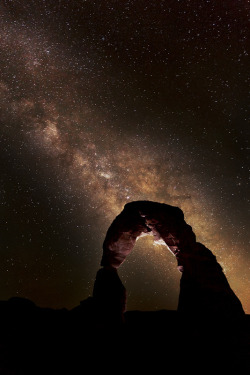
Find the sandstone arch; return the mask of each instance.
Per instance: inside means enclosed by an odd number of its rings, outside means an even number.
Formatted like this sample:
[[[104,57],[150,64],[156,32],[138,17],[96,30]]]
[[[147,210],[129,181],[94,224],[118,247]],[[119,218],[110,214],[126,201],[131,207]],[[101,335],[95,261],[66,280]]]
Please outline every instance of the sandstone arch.
[[[178,307],[178,311],[187,314],[213,314],[225,316],[240,316],[244,314],[241,303],[230,287],[221,267],[212,252],[203,245],[196,241],[196,237],[191,227],[185,222],[183,213],[181,209],[166,204],[148,201],[137,201],[126,204],[123,210],[115,219],[108,230],[103,246],[103,254],[101,262],[102,269],[98,272],[94,288],[94,298],[106,300],[101,302],[107,306],[117,306],[120,311],[124,311],[125,297],[125,290],[116,271],[132,250],[136,240],[142,233],[152,232],[156,240],[163,239],[177,260],[177,267],[182,273]]]

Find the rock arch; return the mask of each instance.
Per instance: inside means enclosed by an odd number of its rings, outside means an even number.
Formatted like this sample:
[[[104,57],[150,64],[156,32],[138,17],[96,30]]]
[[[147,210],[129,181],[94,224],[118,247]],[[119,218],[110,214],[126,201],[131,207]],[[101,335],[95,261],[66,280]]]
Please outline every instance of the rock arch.
[[[94,298],[107,308],[108,313],[117,309],[116,316],[119,309],[122,314],[125,310],[125,290],[118,275],[117,270],[132,250],[137,238],[143,234],[152,232],[156,240],[162,239],[177,259],[177,267],[182,272],[178,307],[178,311],[185,314],[205,315],[218,315],[232,317],[244,315],[241,303],[231,288],[221,267],[210,250],[196,240],[192,227],[185,222],[182,210],[176,207],[161,203],[148,201],[135,201],[125,205],[124,209],[115,219],[108,230],[103,245],[103,254],[101,262],[102,269],[98,271],[94,287]]]

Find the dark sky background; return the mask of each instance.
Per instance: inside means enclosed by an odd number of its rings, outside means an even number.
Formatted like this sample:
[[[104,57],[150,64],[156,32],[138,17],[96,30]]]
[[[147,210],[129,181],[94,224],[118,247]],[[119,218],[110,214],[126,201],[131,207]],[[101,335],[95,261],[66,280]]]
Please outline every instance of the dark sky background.
[[[162,202],[180,207],[184,212],[186,222],[192,226],[198,240],[211,249],[222,266],[232,288],[240,299],[246,312],[250,314],[249,191],[249,131],[248,116],[249,60],[248,17],[249,5],[246,0],[207,1],[191,0],[148,1],[38,0],[6,0],[0,2],[0,14],[1,186],[0,300],[18,296],[31,299],[39,306],[58,308],[64,307],[71,308],[92,294],[94,280],[102,255],[102,245],[107,229],[126,202],[145,199]],[[128,293],[128,309],[152,310],[177,308],[180,274],[176,267],[176,260],[164,246],[153,243],[149,236],[138,241],[133,251],[118,271]]]

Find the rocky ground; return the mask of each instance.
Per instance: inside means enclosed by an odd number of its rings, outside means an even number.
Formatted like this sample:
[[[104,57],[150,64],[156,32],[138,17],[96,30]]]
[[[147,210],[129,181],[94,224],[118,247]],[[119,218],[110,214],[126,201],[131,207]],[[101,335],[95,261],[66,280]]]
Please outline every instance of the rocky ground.
[[[92,298],[87,299],[74,309],[70,310],[64,309],[58,310],[39,308],[32,301],[16,298],[0,302],[1,331],[0,370],[0,375],[39,374],[51,375],[64,374],[87,374],[104,372],[109,373],[140,373],[149,370],[155,374],[190,371],[198,373],[236,371],[240,374],[249,371],[250,345],[250,316],[235,320],[211,319],[207,316],[199,317],[182,316],[176,311],[127,311],[124,315],[124,322],[113,322],[96,310]]]

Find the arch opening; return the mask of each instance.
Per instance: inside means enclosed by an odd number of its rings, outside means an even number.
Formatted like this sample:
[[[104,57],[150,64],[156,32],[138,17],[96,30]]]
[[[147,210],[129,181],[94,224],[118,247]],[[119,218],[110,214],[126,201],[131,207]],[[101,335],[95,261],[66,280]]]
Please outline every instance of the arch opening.
[[[175,311],[178,305],[178,300],[180,285],[180,279],[182,274],[177,268],[176,258],[163,241],[154,241],[153,236],[149,234],[138,238],[131,252],[122,264],[117,271],[127,291],[127,302],[126,309],[129,311],[133,310],[148,311],[168,310]]]

